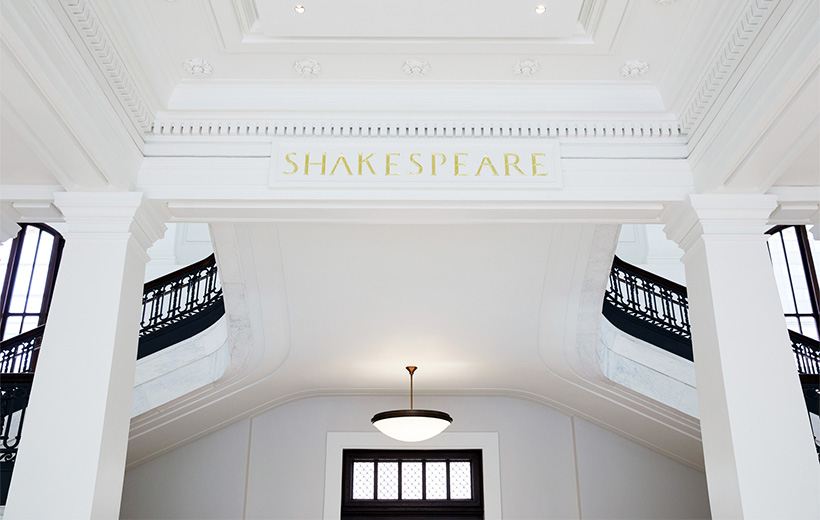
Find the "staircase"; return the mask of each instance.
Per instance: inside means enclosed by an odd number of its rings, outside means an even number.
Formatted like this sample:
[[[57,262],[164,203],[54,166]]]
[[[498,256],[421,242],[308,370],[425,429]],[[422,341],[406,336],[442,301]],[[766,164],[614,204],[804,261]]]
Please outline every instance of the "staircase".
[[[616,256],[613,262],[608,287],[605,294],[602,311],[603,316],[614,326],[626,333],[687,360],[694,361],[688,312],[687,292],[685,287],[625,262]],[[820,342],[789,329],[791,347],[795,358],[796,370],[802,386],[808,413],[820,416]],[[820,432],[814,431],[816,450],[820,457]]]
[[[149,282],[144,285],[137,359],[142,359],[196,335],[215,324],[226,312],[214,254],[202,260]],[[0,506],[5,503],[21,437],[25,416],[45,327],[42,325],[0,343]]]

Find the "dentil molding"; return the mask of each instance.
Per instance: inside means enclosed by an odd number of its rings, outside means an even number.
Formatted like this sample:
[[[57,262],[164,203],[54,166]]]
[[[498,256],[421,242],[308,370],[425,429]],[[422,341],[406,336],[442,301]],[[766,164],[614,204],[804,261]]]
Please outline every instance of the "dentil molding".
[[[676,120],[660,119],[612,121],[602,120],[546,120],[535,123],[490,123],[470,121],[426,122],[393,120],[389,122],[370,120],[288,120],[266,119],[215,119],[157,118],[150,132],[155,136],[221,137],[250,136],[264,137],[273,136],[316,136],[323,137],[346,136],[381,137],[545,137],[580,138],[668,138],[681,137],[681,130]]]

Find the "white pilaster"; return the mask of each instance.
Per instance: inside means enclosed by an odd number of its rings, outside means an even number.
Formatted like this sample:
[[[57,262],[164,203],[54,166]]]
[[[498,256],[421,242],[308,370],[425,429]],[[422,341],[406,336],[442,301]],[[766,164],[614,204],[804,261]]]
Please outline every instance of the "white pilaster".
[[[776,204],[775,197],[764,195],[691,195],[689,203],[666,213],[667,233],[683,247],[691,320],[702,437],[711,509],[714,518],[789,519],[820,518],[820,468],[814,448],[806,409],[797,374],[764,234],[768,217]]]
[[[54,202],[66,218],[66,241],[23,430],[23,437],[13,475],[5,518],[13,520],[57,518],[118,519],[126,454],[137,348],[142,289],[147,247],[162,235],[164,227],[160,214],[145,203],[139,193],[56,193]]]

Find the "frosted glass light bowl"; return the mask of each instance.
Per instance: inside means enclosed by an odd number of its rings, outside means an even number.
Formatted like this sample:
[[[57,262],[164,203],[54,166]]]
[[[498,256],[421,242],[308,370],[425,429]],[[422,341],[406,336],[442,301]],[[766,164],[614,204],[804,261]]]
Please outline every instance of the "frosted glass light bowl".
[[[404,410],[394,410],[382,412],[373,416],[371,422],[381,432],[394,439],[405,442],[417,442],[429,439],[441,433],[452,423],[452,419],[447,413],[433,410],[406,409]]]

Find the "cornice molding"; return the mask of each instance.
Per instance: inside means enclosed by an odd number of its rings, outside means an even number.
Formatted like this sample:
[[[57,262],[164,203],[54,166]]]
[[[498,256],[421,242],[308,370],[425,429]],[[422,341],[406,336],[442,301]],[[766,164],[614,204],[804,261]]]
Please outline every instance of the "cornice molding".
[[[687,252],[705,235],[743,237],[761,241],[772,214],[778,205],[777,195],[768,194],[706,193],[689,195],[687,203],[675,203],[668,206],[664,211],[661,218],[665,225],[665,234]]]
[[[92,0],[60,0],[60,4],[88,52],[93,59],[130,120],[141,134],[149,133],[152,125],[153,113],[149,104],[141,93],[125,62],[115,47],[95,10]]]
[[[297,136],[332,137],[338,136],[383,137],[544,137],[579,138],[675,138],[682,136],[680,125],[676,120],[664,119],[628,120],[547,120],[536,122],[414,121],[320,120],[236,119],[212,119],[158,118],[151,129],[153,136],[220,137],[264,137]]]
[[[742,74],[737,74],[740,65],[781,0],[747,0],[746,5],[738,19],[726,36],[706,68],[681,112],[681,130],[684,135],[691,135],[702,123],[722,93],[738,82]]]

